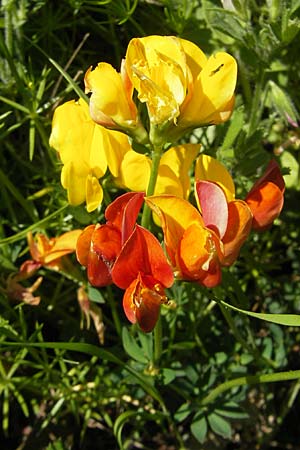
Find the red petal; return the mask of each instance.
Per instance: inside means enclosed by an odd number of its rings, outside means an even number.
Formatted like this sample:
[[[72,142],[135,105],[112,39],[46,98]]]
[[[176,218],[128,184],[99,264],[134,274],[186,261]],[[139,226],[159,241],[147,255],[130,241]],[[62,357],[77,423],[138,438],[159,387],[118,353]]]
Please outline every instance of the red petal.
[[[87,267],[88,267],[88,278],[90,283],[94,286],[101,287],[111,284],[111,268],[121,250],[121,238],[120,231],[110,224],[107,224],[96,227],[92,235]]]
[[[172,270],[167,261],[159,241],[147,230],[137,225],[129,238],[125,243],[120,254],[117,259],[112,270],[112,275],[114,283],[121,288],[125,289],[131,284],[133,280],[137,278],[139,272],[145,275],[149,275],[159,282],[165,287],[170,287],[173,283],[174,279]]]
[[[197,181],[195,186],[200,208],[205,226],[211,229],[216,232],[219,237],[222,238],[226,232],[228,221],[228,209],[226,197],[224,192],[220,186],[213,182],[207,181]]]
[[[89,254],[87,268],[87,273],[90,284],[96,287],[103,287],[108,285],[112,283],[110,269],[106,263],[101,259],[101,255],[91,250]]]
[[[123,305],[126,316],[131,323],[138,322],[140,327],[144,332],[148,332],[152,331],[159,317],[160,307],[161,303],[166,301],[163,288],[158,284],[153,287],[151,279],[148,287],[148,283],[149,279],[143,277],[139,273],[138,276],[130,285],[125,292],[123,300]]]
[[[133,230],[136,220],[144,199],[144,193],[139,192],[139,193],[129,192],[120,196],[115,200],[106,208],[105,215],[107,221],[113,223],[122,233],[122,243],[124,243],[128,238]]]

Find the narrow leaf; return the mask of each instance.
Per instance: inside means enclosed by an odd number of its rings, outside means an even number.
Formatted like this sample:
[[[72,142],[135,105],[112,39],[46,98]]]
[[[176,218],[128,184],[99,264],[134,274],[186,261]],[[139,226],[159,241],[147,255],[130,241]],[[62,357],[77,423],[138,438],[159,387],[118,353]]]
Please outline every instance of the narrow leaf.
[[[228,308],[238,312],[258,319],[263,320],[281,325],[290,326],[300,326],[300,315],[292,314],[276,314],[260,313],[256,313],[238,308],[225,302],[225,301],[215,298],[214,297],[214,301]]]

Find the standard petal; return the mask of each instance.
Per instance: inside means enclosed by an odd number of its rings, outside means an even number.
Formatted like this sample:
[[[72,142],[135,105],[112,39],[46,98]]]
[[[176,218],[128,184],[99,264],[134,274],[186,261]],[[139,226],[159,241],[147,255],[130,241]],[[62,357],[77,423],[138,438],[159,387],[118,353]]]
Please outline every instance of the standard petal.
[[[216,232],[218,236],[222,239],[226,231],[228,223],[228,207],[225,194],[222,188],[215,183],[208,181],[197,181],[195,184],[195,192],[205,226]]]
[[[201,154],[196,160],[195,173],[195,181],[199,180],[203,180],[212,181],[216,183],[221,186],[225,193],[228,202],[234,199],[235,195],[235,188],[233,180],[230,174],[224,165],[214,158],[208,155]]]
[[[189,172],[192,164],[196,157],[199,152],[201,145],[199,144],[185,144],[177,146],[171,148],[163,154],[161,159],[160,166],[166,166],[170,168],[178,180],[182,189],[182,197],[186,199],[188,198],[190,191],[190,176]],[[165,191],[157,189],[155,194],[160,194],[165,193],[172,194],[172,192],[168,190]]]
[[[229,103],[233,96],[236,84],[237,72],[237,65],[235,59],[230,55],[224,52],[219,52],[209,58],[206,64],[194,84],[194,89],[192,97],[186,105],[180,117],[179,122],[180,126],[192,126],[209,124],[209,119],[211,115],[217,112],[223,111],[225,107]]]
[[[128,151],[132,150],[127,136],[122,132],[110,130],[106,130],[107,136],[106,144],[104,148],[105,152],[105,156],[107,161],[107,164],[111,173],[114,177],[118,177],[121,165],[125,155]]]
[[[111,223],[120,230],[122,237],[122,244],[128,239],[133,230],[140,210],[144,200],[144,193],[140,192],[136,193],[132,192],[128,192],[116,198],[107,208],[105,212],[105,215],[107,222]]]

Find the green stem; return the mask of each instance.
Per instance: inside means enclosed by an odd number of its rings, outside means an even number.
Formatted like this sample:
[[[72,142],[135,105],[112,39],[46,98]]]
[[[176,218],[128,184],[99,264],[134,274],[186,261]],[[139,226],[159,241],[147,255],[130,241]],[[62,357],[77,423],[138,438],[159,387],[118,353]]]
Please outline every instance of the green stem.
[[[150,177],[147,189],[146,195],[149,196],[153,195],[154,193],[157,179],[159,166],[162,152],[162,147],[153,147],[152,156],[152,161]],[[147,228],[149,227],[150,221],[151,211],[147,204],[144,204],[143,214],[142,217],[141,224],[143,227]]]
[[[261,117],[262,107],[263,106],[261,100],[264,81],[264,71],[260,68],[257,81],[253,99],[252,104],[249,121],[248,136],[249,137],[251,136],[256,129]]]
[[[290,371],[280,372],[268,374],[262,374],[250,375],[241,377],[227,381],[221,384],[212,390],[207,396],[202,399],[201,404],[203,406],[207,405],[212,402],[221,394],[227,390],[231,389],[238,386],[253,385],[263,383],[277,382],[282,381],[295,380],[300,378],[300,370]]]
[[[115,328],[119,336],[121,336],[122,332],[122,328],[118,312],[116,307],[116,303],[112,292],[111,286],[107,286],[108,300],[108,302],[110,306],[112,314],[113,321],[115,326]]]
[[[153,363],[157,368],[162,352],[162,326],[161,317],[159,316],[158,320],[154,329],[154,350],[153,359]]]

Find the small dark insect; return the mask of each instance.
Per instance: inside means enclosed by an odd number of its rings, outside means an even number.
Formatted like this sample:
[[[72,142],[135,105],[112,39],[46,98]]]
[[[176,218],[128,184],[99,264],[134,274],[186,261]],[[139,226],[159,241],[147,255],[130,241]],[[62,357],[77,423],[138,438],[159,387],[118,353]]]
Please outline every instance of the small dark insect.
[[[225,64],[220,64],[217,68],[211,71],[210,76],[212,76],[218,72],[224,65]]]

